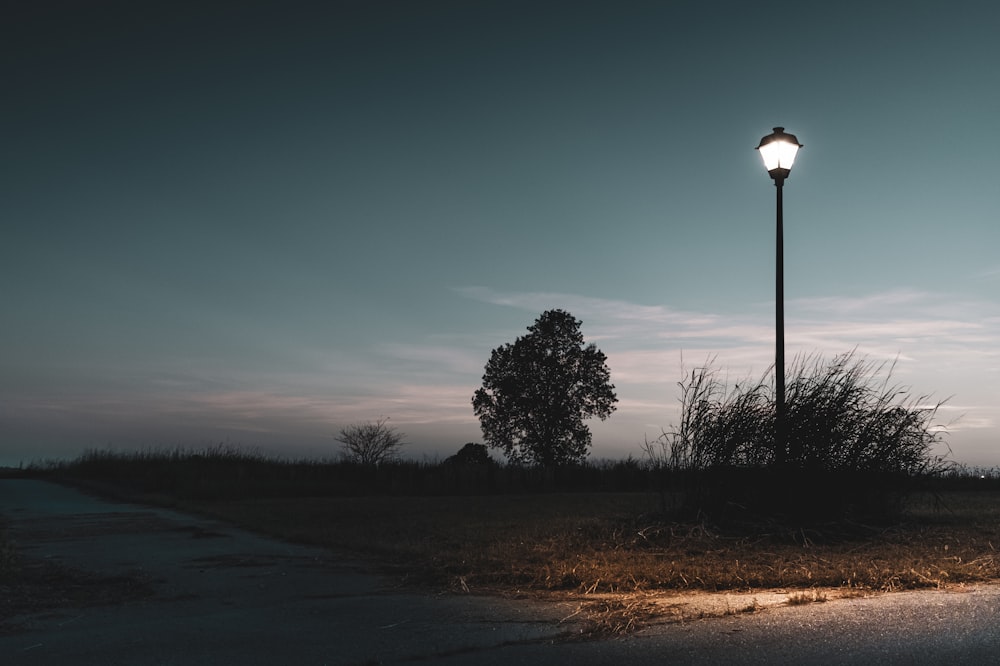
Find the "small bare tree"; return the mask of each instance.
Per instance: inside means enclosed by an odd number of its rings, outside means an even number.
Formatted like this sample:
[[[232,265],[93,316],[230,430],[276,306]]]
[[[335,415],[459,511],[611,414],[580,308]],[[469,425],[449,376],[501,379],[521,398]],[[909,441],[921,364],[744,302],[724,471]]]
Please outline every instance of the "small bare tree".
[[[405,443],[403,439],[404,435],[388,424],[389,417],[381,417],[376,420],[346,426],[340,430],[339,437],[335,438],[343,444],[343,454],[347,460],[365,465],[376,465],[394,458]]]

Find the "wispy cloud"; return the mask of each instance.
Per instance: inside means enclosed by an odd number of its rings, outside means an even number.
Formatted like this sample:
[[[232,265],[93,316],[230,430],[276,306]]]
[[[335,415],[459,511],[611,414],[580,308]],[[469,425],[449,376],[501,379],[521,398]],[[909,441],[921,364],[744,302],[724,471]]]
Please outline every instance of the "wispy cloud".
[[[996,266],[982,271],[977,275],[980,279],[993,280],[1000,279],[1000,266]]]
[[[835,296],[789,299],[786,303],[786,307],[803,311],[814,311],[839,316],[880,312],[884,312],[886,308],[909,307],[926,303],[929,296],[928,293],[910,289],[895,289],[856,297]]]
[[[378,354],[385,357],[388,362],[396,364],[404,372],[408,369],[418,371],[423,374],[432,371],[445,375],[468,373],[475,373],[482,370],[484,359],[478,357],[467,340],[453,340],[448,344],[440,343],[433,338],[422,343],[414,342],[381,344],[377,348]]]
[[[405,341],[375,342],[366,349],[347,351],[334,348],[296,349],[296,364],[267,371],[193,362],[178,362],[144,368],[140,376],[123,376],[71,395],[10,389],[0,407],[0,422],[60,433],[84,424],[99,442],[134,434],[188,441],[224,433],[256,443],[310,439],[328,444],[339,426],[388,415],[400,429],[431,433],[439,426],[463,437],[476,437],[477,425],[470,403],[488,357],[482,339],[497,336],[496,330],[462,334],[443,332]],[[853,350],[872,359],[896,361],[895,375],[915,391],[960,401],[961,410],[946,402],[941,417],[961,416],[948,430],[958,437],[977,437],[982,447],[1000,422],[1000,307],[990,302],[972,302],[944,294],[900,290],[854,297],[799,299],[788,302],[786,339],[789,362],[798,353],[829,356]],[[763,376],[773,362],[773,314],[765,303],[758,312],[732,314],[691,311],[569,294],[501,292],[482,287],[456,289],[464,297],[525,312],[525,324],[546,308],[563,307],[584,321],[584,336],[605,351],[619,398],[618,412],[608,421],[594,426],[595,442],[634,443],[677,419],[677,383],[690,369],[710,361],[734,381]]]
[[[866,344],[874,348],[896,348],[894,354],[906,354],[906,346],[932,343],[969,347],[971,352],[1000,342],[1000,308],[991,303],[965,301],[952,295],[912,290],[893,290],[856,297],[826,297],[791,300],[786,305],[786,345],[811,351],[840,353]],[[623,338],[634,348],[635,344],[655,341],[658,349],[674,341],[702,347],[706,341],[715,341],[719,352],[735,347],[768,344],[774,337],[772,314],[767,309],[757,314],[726,315],[716,312],[694,312],[570,294],[498,292],[484,287],[467,287],[455,290],[469,298],[537,313],[558,304],[586,322],[588,339],[612,341]]]
[[[1000,306],[993,302],[973,299],[960,295],[905,289],[896,289],[850,297],[844,296],[794,299],[786,302],[786,352],[789,360],[799,353],[829,356],[852,351],[874,360],[895,361],[894,373],[918,394],[925,392],[943,397],[958,396],[967,406],[950,432],[985,432],[1000,421]],[[761,375],[773,362],[774,327],[772,309],[763,303],[759,313],[735,314],[675,310],[668,307],[558,293],[502,292],[483,287],[468,287],[455,290],[469,298],[536,314],[548,308],[563,307],[584,321],[586,340],[597,342],[606,354],[621,399],[615,419],[633,424],[667,422],[676,412],[669,390],[691,368],[713,358],[715,365],[735,379]]]
[[[455,288],[455,291],[466,297],[483,302],[515,308],[535,313],[556,307],[569,311],[579,318],[592,318],[600,321],[600,325],[607,326],[613,322],[618,332],[634,332],[635,328],[675,326],[687,327],[710,326],[718,322],[718,315],[677,310],[657,305],[643,305],[621,300],[595,298],[581,295],[552,292],[502,292],[479,286]]]

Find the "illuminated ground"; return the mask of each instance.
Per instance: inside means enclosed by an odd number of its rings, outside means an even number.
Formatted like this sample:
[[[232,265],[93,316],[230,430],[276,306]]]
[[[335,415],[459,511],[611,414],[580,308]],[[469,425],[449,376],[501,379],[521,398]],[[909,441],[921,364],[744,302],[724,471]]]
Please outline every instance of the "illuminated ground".
[[[1000,650],[1000,632],[996,632],[1000,587],[989,586],[838,599],[835,591],[801,592],[776,590],[745,594],[701,594],[570,597],[549,601],[414,592],[328,551],[259,537],[214,521],[137,505],[111,503],[40,481],[0,479],[0,509],[10,522],[11,533],[30,564],[73,574],[60,580],[67,589],[81,583],[77,593],[22,601],[18,615],[1,618],[0,652],[19,664],[219,664],[373,664],[430,660],[436,663],[659,663],[716,663],[724,660],[745,663],[938,663],[986,663]],[[595,626],[613,629],[633,619],[643,619],[646,627],[627,635],[593,634]],[[789,607],[789,593],[806,603]]]

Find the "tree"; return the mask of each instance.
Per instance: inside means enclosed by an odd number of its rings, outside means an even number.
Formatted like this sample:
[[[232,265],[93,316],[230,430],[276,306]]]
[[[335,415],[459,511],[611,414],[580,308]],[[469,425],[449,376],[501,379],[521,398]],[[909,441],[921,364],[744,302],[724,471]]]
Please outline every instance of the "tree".
[[[457,453],[447,458],[444,462],[459,465],[487,465],[494,464],[494,461],[490,458],[487,447],[482,444],[474,443],[470,442],[465,444]]]
[[[524,336],[493,350],[485,369],[482,388],[476,391],[472,400],[475,414],[479,417],[484,438],[491,447],[502,449],[510,462],[548,466],[582,461],[587,455],[592,435],[582,421],[596,416],[604,421],[614,411],[617,400],[604,354],[592,344],[585,346],[579,320],[563,310],[555,309],[542,313]]]
[[[393,427],[388,425],[389,417],[382,417],[377,420],[347,426],[341,429],[339,435],[336,439],[343,444],[343,454],[348,460],[365,465],[377,465],[395,457],[405,443],[403,439],[404,435]]]

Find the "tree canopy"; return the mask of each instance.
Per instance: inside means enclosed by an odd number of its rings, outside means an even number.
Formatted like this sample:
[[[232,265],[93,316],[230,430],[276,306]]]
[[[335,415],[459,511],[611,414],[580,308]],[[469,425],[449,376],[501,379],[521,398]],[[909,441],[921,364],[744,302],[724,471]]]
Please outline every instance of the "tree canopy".
[[[592,344],[585,346],[579,320],[563,310],[553,309],[542,313],[528,329],[529,333],[493,350],[485,369],[482,387],[474,393],[472,403],[486,441],[491,447],[502,449],[510,462],[548,466],[582,461],[586,458],[591,442],[591,433],[583,421],[594,416],[604,420],[614,411],[617,400],[604,354]]]

